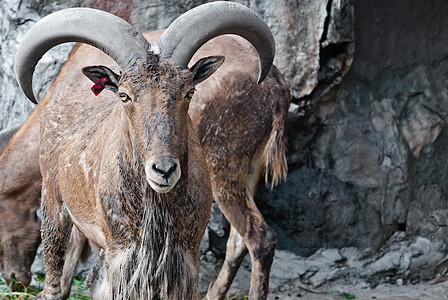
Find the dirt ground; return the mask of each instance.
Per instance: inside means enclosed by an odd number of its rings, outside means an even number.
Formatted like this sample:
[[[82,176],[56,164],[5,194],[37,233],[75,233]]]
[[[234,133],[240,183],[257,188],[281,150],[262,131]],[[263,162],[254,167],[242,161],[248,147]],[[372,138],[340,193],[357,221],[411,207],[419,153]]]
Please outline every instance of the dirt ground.
[[[317,288],[312,287],[300,282],[300,274],[302,274],[304,269],[300,269],[303,264],[300,260],[311,261],[311,258],[299,258],[288,252],[276,251],[276,255],[271,272],[270,281],[270,285],[271,291],[267,300],[282,300],[305,299],[315,300],[328,299],[354,299],[367,300],[371,299],[386,300],[448,300],[448,276],[439,281],[439,283],[435,284],[436,278],[428,282],[423,282],[412,285],[404,285],[398,280],[397,285],[387,284],[380,285],[373,289],[368,287],[367,283],[363,283],[358,279],[346,279],[341,283],[332,283],[327,280]],[[250,278],[250,258],[246,257],[232,285],[230,293],[238,296],[227,298],[234,300],[244,299],[248,293]],[[217,272],[216,264],[212,263],[208,264],[204,260],[201,264],[200,283],[200,291],[205,294],[210,283],[216,278]],[[72,295],[78,295],[87,296],[88,292],[82,282],[73,286]],[[0,300],[6,299],[1,296],[1,293],[6,287],[0,278]],[[41,271],[43,266],[37,267],[36,265],[40,263],[38,258],[32,269]],[[43,287],[43,282],[33,280],[32,285]],[[331,258],[329,261],[319,260],[321,267],[332,262]],[[327,272],[325,269],[323,273]]]
[[[397,279],[398,284],[383,284],[379,285],[375,288],[369,288],[369,284],[356,277],[351,278],[350,275],[337,281],[324,280],[322,285],[316,285],[319,287],[308,286],[300,280],[301,274],[308,269],[303,267],[306,261],[312,261],[317,265],[311,264],[311,267],[318,266],[322,271],[315,274],[318,276],[322,273],[331,272],[331,269],[325,269],[325,265],[329,265],[334,259],[318,259],[315,261],[311,258],[301,258],[294,255],[289,252],[277,251],[270,275],[270,293],[267,300],[282,300],[305,299],[315,300],[328,299],[353,299],[368,300],[372,299],[383,300],[448,300],[448,277],[445,277],[435,284],[437,277],[430,281],[411,285],[404,285],[401,280]],[[250,278],[250,265],[249,257],[246,257],[237,274],[230,290],[231,299],[237,300],[243,299],[248,293]],[[200,280],[200,286],[204,287],[212,281],[216,276],[216,266],[202,262]],[[323,274],[322,277],[331,278],[328,274]],[[206,294],[206,289],[202,288],[202,292]]]
[[[292,290],[273,293],[269,294],[268,300],[282,300],[305,299],[313,300],[330,299],[354,299],[367,300],[371,299],[386,300],[437,300],[448,299],[448,279],[447,279],[437,284],[433,284],[433,282],[421,283],[414,285],[380,285],[374,289],[362,288],[346,285],[329,285],[316,289],[309,290],[313,292],[308,292],[297,288]],[[341,294],[345,292],[345,297]],[[354,296],[354,298],[349,297]]]
[[[337,300],[346,299],[352,299],[367,300],[371,299],[384,300],[439,300],[448,299],[448,279],[436,284],[431,282],[425,283],[421,283],[414,285],[381,285],[374,289],[360,288],[355,286],[343,285],[326,285],[317,289],[310,289],[306,291],[307,287],[301,287],[305,289],[296,288],[287,288],[283,291],[273,292],[268,296],[268,300],[288,300],[299,299],[316,300],[333,299]],[[0,290],[4,290],[5,286],[0,284]],[[229,298],[232,299],[241,299],[241,297]],[[84,291],[83,295],[87,295],[87,291]],[[0,294],[0,299],[7,299],[2,297]]]

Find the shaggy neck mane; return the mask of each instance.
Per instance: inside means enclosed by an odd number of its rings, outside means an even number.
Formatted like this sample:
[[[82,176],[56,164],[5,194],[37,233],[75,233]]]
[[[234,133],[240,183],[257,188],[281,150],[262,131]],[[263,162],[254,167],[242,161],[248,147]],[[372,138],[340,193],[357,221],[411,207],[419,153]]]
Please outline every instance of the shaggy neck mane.
[[[176,241],[180,230],[173,225],[177,222],[173,219],[173,210],[178,208],[179,202],[184,202],[187,188],[187,179],[182,177],[172,191],[166,194],[161,194],[154,192],[146,181],[142,162],[133,154],[133,159],[125,158],[125,151],[119,151],[119,166],[121,183],[120,194],[109,202],[109,207],[116,205],[121,216],[117,218],[110,218],[113,234],[119,237],[119,242],[110,248],[108,263],[109,275],[114,283],[111,292],[112,299],[159,299],[160,294],[169,299],[185,299],[186,295],[191,295],[195,282],[181,283],[188,278],[195,278],[195,272],[194,259],[185,255],[186,250]],[[186,155],[181,162],[182,174],[188,174]]]

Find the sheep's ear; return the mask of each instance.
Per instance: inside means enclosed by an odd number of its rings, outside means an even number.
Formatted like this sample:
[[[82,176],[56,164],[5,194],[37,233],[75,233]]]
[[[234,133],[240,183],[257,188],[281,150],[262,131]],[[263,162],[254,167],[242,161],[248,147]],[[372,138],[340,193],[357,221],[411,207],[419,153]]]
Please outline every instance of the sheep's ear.
[[[224,56],[212,56],[210,57],[202,58],[191,67],[190,70],[194,75],[193,80],[193,82],[195,85],[203,81],[209,77],[221,66],[224,61]]]
[[[97,95],[104,89],[107,89],[117,93],[118,89],[119,80],[120,76],[107,67],[103,66],[90,66],[82,69],[82,71],[91,81],[95,83],[91,89],[94,94]]]

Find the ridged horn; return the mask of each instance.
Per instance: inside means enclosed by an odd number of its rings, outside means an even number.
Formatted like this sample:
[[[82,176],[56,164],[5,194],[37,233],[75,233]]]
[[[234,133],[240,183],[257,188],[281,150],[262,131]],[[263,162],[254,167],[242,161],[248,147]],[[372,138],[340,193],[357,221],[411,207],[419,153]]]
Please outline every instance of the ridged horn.
[[[258,84],[264,79],[270,70],[275,54],[275,44],[273,36],[268,26],[255,12],[241,4],[223,1],[219,1],[201,5],[188,11],[180,16],[167,28],[158,41],[158,45],[161,57],[172,61],[182,68],[186,68],[189,62],[197,50],[205,43],[211,39],[220,35],[227,34],[236,34],[248,40],[255,48],[259,57],[259,73]]]
[[[15,73],[20,86],[28,98],[33,102],[37,104],[32,88],[32,78],[36,64],[47,51],[56,45],[67,42],[80,42],[89,44],[103,51],[116,61],[119,66],[124,70],[128,70],[133,68],[138,60],[146,57],[150,49],[150,45],[142,35],[131,25],[122,19],[116,16],[106,12],[89,8],[71,8],[56,12],[45,17],[36,23],[27,33],[24,37],[22,42],[15,57]]]

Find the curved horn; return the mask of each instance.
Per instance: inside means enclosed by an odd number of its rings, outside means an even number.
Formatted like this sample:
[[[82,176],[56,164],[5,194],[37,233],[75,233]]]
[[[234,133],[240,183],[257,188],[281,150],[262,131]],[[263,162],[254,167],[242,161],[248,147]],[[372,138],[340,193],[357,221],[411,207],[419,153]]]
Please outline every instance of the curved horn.
[[[67,42],[80,42],[89,44],[103,51],[116,61],[123,70],[128,70],[134,67],[138,60],[146,57],[151,45],[146,40],[134,27],[122,19],[116,16],[106,12],[89,8],[72,8],[56,12],[45,17],[36,23],[26,34],[19,48],[15,58],[15,73],[20,86],[26,95],[32,102],[37,103],[32,90],[32,78],[35,67],[40,58],[50,49],[59,44]]]
[[[218,1],[199,6],[183,14],[174,21],[161,36],[158,43],[160,50],[160,54],[162,58],[169,59],[176,63],[180,68],[186,68],[193,55],[202,45],[211,39],[220,35],[227,34],[236,34],[248,40],[255,48],[258,53],[259,59],[259,69],[260,67],[258,82],[259,83],[266,77],[271,67],[275,53],[275,44],[274,39],[270,30],[266,23],[254,12],[248,8],[240,4],[223,1]]]

